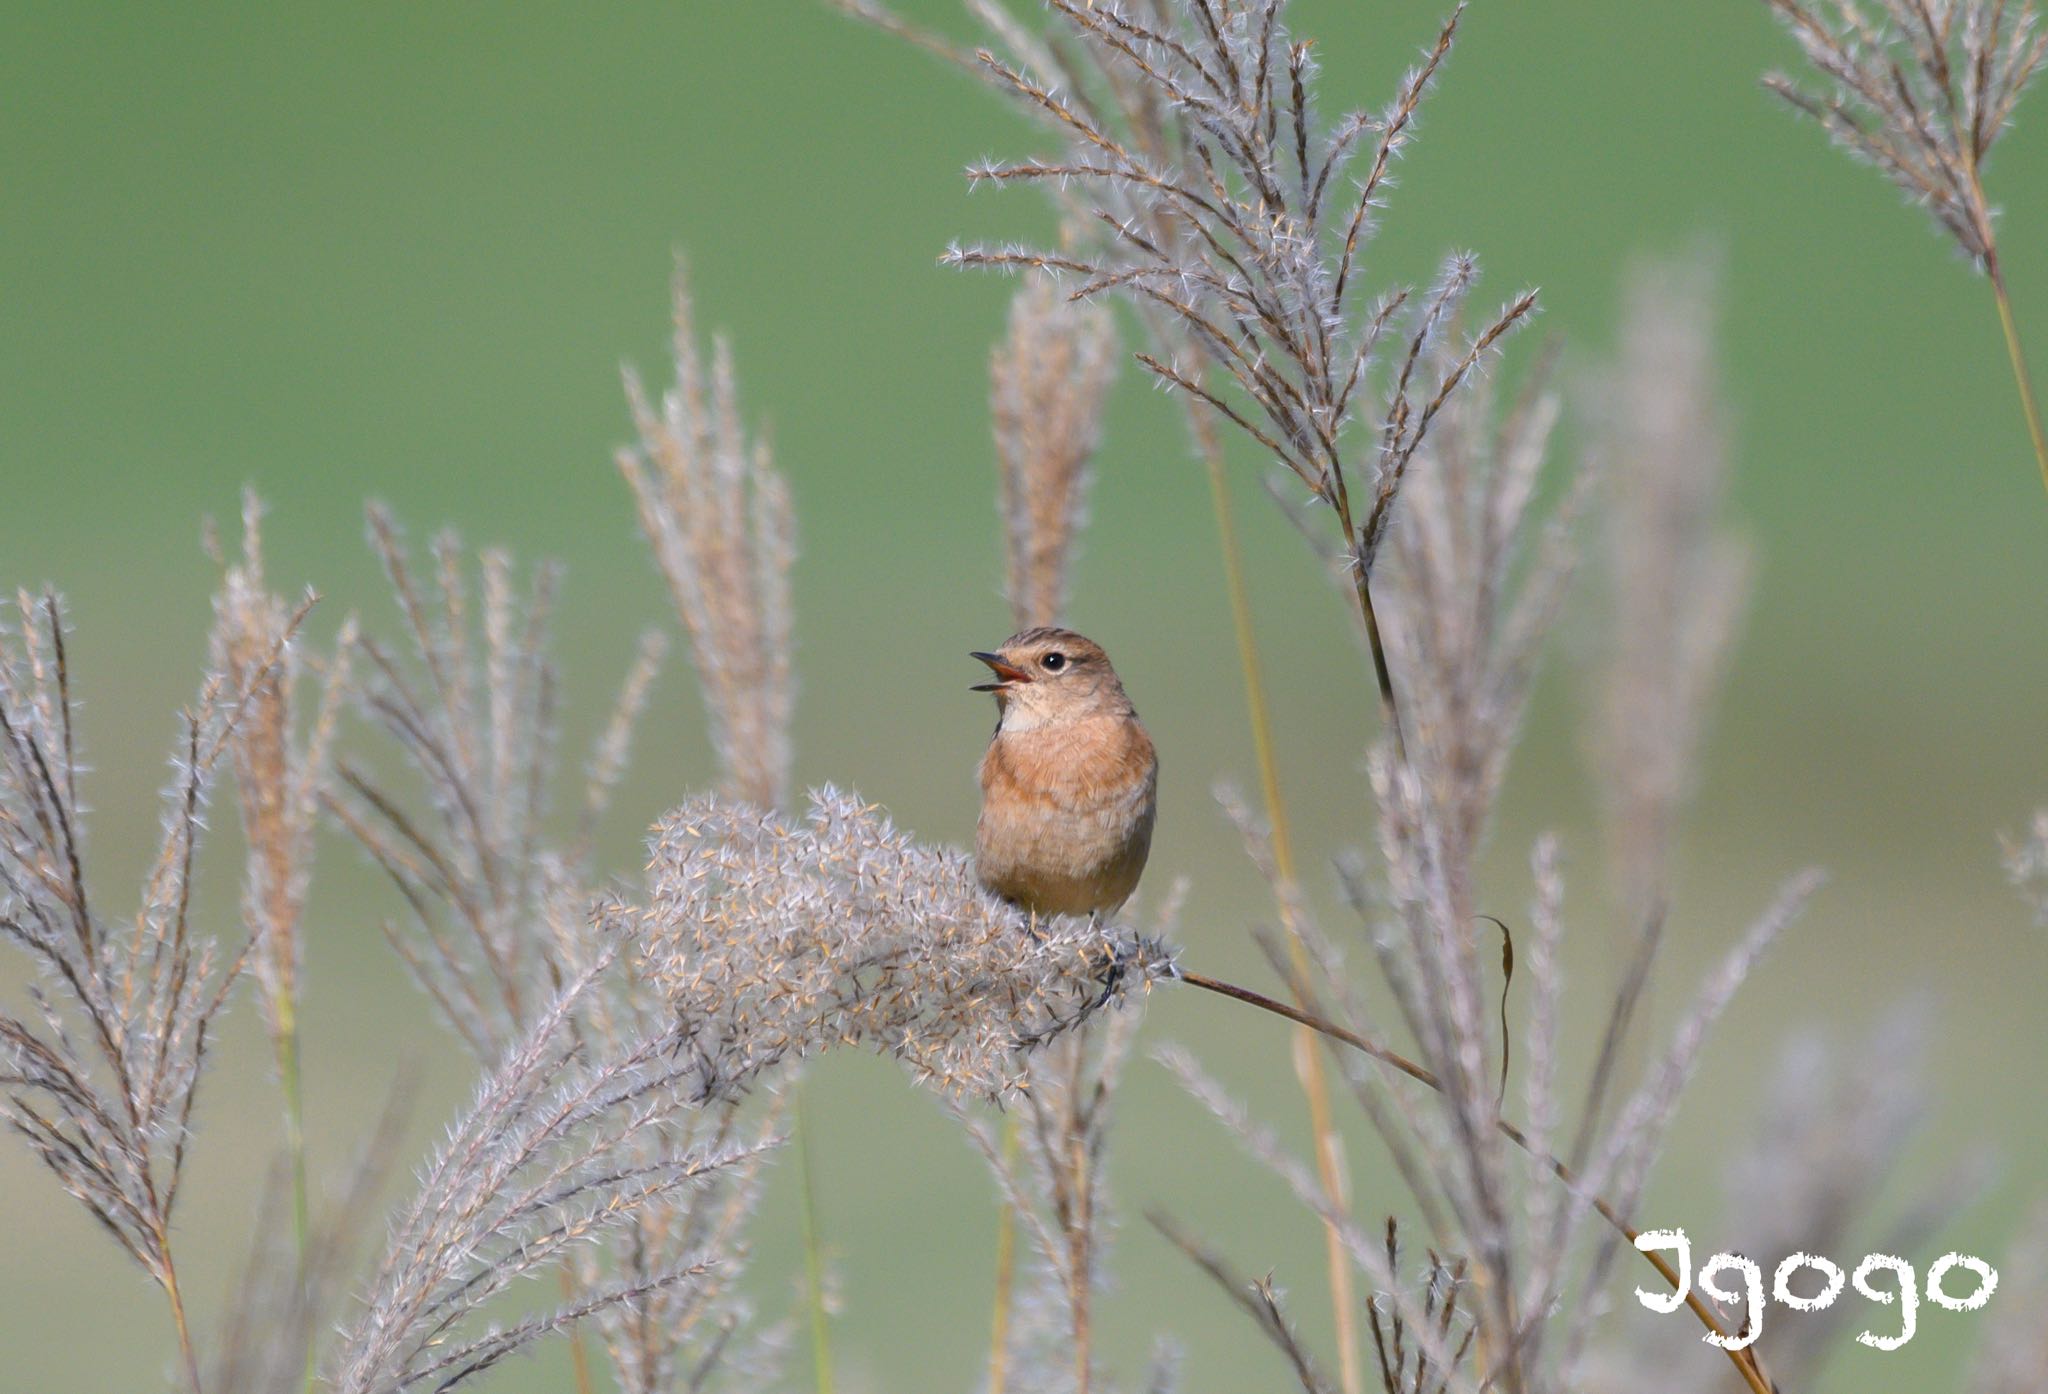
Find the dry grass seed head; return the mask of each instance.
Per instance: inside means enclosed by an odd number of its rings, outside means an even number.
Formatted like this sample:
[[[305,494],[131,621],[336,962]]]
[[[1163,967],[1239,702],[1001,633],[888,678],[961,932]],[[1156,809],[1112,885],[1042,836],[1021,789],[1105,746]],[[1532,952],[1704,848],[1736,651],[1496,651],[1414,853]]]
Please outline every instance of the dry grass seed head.
[[[2048,57],[2048,38],[2033,0],[1879,0],[1875,7],[1809,4],[1802,0],[1766,0],[1822,82],[1817,92],[1777,72],[1765,77],[1766,87],[1824,127],[1839,146],[1884,172],[1912,202],[1923,207],[1978,269],[1996,271],[1995,211],[1985,199],[1981,172],[1994,144],[2009,126],[2016,103]]]
[[[1739,623],[1749,569],[1748,548],[1723,519],[1730,463],[1714,361],[1713,270],[1698,255],[1643,263],[1627,277],[1621,338],[1615,361],[1588,385],[1591,471],[1600,478],[1603,506],[1601,595],[1605,640],[1588,741],[1599,778],[1616,890],[1632,922],[1658,914],[1680,816],[1689,797],[1709,706]]]
[[[274,1041],[290,1033],[299,994],[300,926],[311,879],[312,841],[345,695],[356,628],[353,616],[345,620],[332,657],[316,666],[322,691],[309,719],[300,711],[300,691],[309,663],[301,645],[290,640],[310,596],[295,609],[269,590],[264,568],[261,529],[263,506],[254,492],[245,492],[242,503],[242,557],[228,564],[214,539],[209,542],[224,567],[211,642],[211,663],[233,689],[248,693],[231,745],[246,856],[242,913],[253,942],[252,969],[262,989],[260,1004]]]
[[[571,826],[556,826],[551,789],[560,742],[557,669],[548,647],[558,573],[542,565],[523,595],[509,554],[488,548],[474,562],[482,603],[470,596],[471,563],[456,535],[443,531],[431,544],[431,581],[422,579],[395,520],[379,506],[369,512],[369,535],[394,590],[409,653],[367,637],[359,645],[366,669],[356,700],[390,744],[399,778],[352,759],[339,762],[338,786],[325,805],[388,876],[405,902],[405,914],[384,930],[415,979],[480,1061],[495,1063],[569,975],[564,936],[551,931],[545,901],[572,882],[588,900],[593,831],[626,767],[631,740],[662,656],[662,641],[645,635],[610,717],[586,762],[583,797]]]
[[[794,698],[789,577],[796,546],[794,513],[786,481],[774,465],[765,436],[748,439],[741,416],[730,345],[716,338],[708,371],[700,351],[685,274],[679,262],[674,283],[675,384],[654,401],[631,369],[624,382],[640,442],[618,452],[617,462],[634,495],[642,527],[691,645],[727,795],[769,808],[787,801],[791,759],[789,731]]]
[[[636,912],[642,960],[677,1017],[683,1049],[699,1064],[706,1096],[727,1096],[776,1063],[847,1043],[902,1059],[916,1078],[954,1096],[1000,1095],[1020,1086],[1025,1053],[1091,1018],[1097,1010],[1172,972],[1164,945],[1114,926],[1068,917],[1038,923],[981,890],[965,852],[918,843],[853,795],[827,788],[814,792],[810,815],[802,824],[756,807],[700,797],[669,814],[656,828],[649,870],[650,903]]]
[[[213,1024],[252,951],[248,940],[227,952],[192,924],[193,867],[215,775],[253,698],[271,682],[302,611],[282,621],[269,652],[251,655],[239,687],[221,672],[207,672],[171,757],[171,779],[162,797],[161,837],[135,913],[125,924],[105,919],[89,902],[84,820],[64,618],[56,595],[18,596],[19,625],[11,636],[0,631],[0,936],[22,950],[35,967],[28,1014],[0,1013],[0,1114],[111,1236],[178,1302],[169,1233]]]
[[[1463,6],[1454,10],[1383,110],[1322,122],[1313,110],[1319,70],[1310,43],[1289,33],[1286,0],[1121,4],[1051,0],[1051,32],[1035,31],[995,2],[970,6],[990,34],[989,46],[969,53],[909,23],[873,0],[838,0],[842,9],[960,62],[1039,119],[1063,144],[1056,156],[979,163],[968,171],[972,183],[1031,184],[1048,191],[1064,223],[1091,236],[1054,250],[1012,245],[953,246],[944,259],[956,265],[1051,272],[1071,281],[1076,301],[1113,293],[1133,304],[1152,344],[1138,361],[1194,409],[1218,414],[1260,445],[1338,516],[1344,548],[1362,584],[1386,531],[1405,474],[1444,408],[1507,336],[1534,312],[1534,292],[1519,293],[1444,354],[1437,350],[1471,292],[1478,269],[1469,253],[1449,257],[1438,283],[1422,293],[1399,287],[1368,297],[1364,261],[1397,163],[1416,133],[1418,113],[1453,46]]]
[[[1104,400],[1114,373],[1116,339],[1112,319],[1102,307],[1070,301],[1051,276],[1033,275],[1012,299],[1007,335],[991,358],[991,412],[998,464],[999,506],[1003,524],[1006,588],[1017,630],[1059,623],[1064,617],[1073,553],[1083,524]]]
[[[424,1385],[442,1390],[482,1372],[531,1342],[596,1314],[645,1300],[654,1292],[702,1281],[723,1256],[707,1249],[584,1287],[561,1306],[501,1328],[483,1318],[495,1298],[523,1278],[550,1272],[581,1250],[609,1242],[700,1179],[748,1164],[767,1142],[705,1146],[682,1152],[648,1152],[644,1140],[687,1119],[701,1095],[698,1074],[669,1029],[601,1056],[588,1048],[576,1029],[578,1003],[604,981],[621,946],[615,942],[567,985],[537,1016],[425,1168],[418,1193],[398,1216],[360,1316],[343,1337],[332,1382],[345,1394],[395,1394]]]

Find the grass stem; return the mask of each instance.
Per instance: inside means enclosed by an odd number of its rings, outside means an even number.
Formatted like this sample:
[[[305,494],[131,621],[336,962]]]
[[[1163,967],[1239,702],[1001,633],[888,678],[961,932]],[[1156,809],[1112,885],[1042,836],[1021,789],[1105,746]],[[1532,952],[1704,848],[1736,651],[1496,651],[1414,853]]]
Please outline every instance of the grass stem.
[[[274,1007],[277,1027],[274,1045],[282,1101],[287,1150],[291,1172],[294,1233],[296,1248],[296,1280],[299,1286],[301,1307],[306,1320],[306,1345],[302,1384],[303,1394],[313,1394],[317,1370],[317,1344],[312,1326],[310,1282],[312,1241],[308,1171],[304,1132],[300,1056],[295,1006],[289,993],[280,993]]]
[[[1076,1394],[1090,1394],[1092,1383],[1092,1317],[1093,1233],[1091,1160],[1083,1132],[1071,1123],[1076,1089],[1069,1089],[1068,1098],[1070,1155],[1066,1161],[1071,1173],[1071,1197],[1076,1212],[1066,1227],[1070,1291],[1070,1310],[1075,1388]],[[1082,1061],[1078,1050],[1073,1052],[1077,1086]]]
[[[1279,779],[1273,729],[1221,443],[1210,417],[1192,403],[1187,413],[1202,455],[1208,477],[1245,692],[1250,728],[1280,895],[1280,909],[1297,977],[1306,976],[1307,962],[1294,913],[1295,866],[1288,813]],[[1297,1036],[1293,1065],[1310,1111],[1319,1179],[1329,1203],[1340,1212],[1347,1210],[1339,1141],[1332,1119],[1327,1080],[1311,1034],[1305,1027]],[[1363,1394],[1363,1372],[1354,1314],[1356,1307],[1350,1266],[1337,1225],[1325,1223],[1325,1251],[1343,1394]],[[1361,586],[1386,712],[1392,713],[1390,687],[1386,684],[1377,628]]]
[[[803,1244],[816,1394],[831,1394],[834,1386],[828,1316],[826,1309],[824,1263],[815,1189],[814,1169],[803,1080],[799,1079],[794,1087],[795,1140],[799,1166]]]
[[[577,1394],[594,1394],[594,1386],[589,1355],[580,1324],[571,1326],[568,1334],[572,1373]],[[565,1263],[559,1270],[559,1283],[565,1302],[574,1300],[578,1293],[577,1281],[570,1268]]]
[[[1004,1394],[1007,1381],[1007,1359],[1010,1321],[1013,1303],[1017,1217],[1013,1205],[1006,1200],[999,1209],[996,1249],[995,1291],[992,1315],[988,1394]],[[1005,1120],[1002,1147],[1003,1165],[1006,1171],[1013,1168],[1020,1144],[1021,1124],[1014,1114]]]
[[[2042,476],[2044,488],[2048,488],[2048,431],[2044,431],[2044,425],[2002,270],[1995,256],[1987,264],[1988,277],[1992,286],[2008,356],[2011,364],[2037,465]]]
[[[178,1280],[169,1256],[168,1235],[159,1231],[160,1248],[164,1258],[162,1281],[171,1309],[183,1364],[188,1384],[192,1394],[204,1394],[196,1353]]]
[[[1369,579],[1361,571],[1356,582],[1356,596],[1367,637],[1383,716],[1391,735],[1394,752],[1398,760],[1405,762],[1406,756],[1405,739],[1391,674],[1376,610],[1371,597]]]

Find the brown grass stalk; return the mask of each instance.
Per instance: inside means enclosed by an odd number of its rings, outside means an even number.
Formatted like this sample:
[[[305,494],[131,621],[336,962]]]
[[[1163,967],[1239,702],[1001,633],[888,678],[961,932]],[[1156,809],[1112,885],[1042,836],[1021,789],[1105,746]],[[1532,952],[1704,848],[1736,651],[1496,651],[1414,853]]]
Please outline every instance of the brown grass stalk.
[[[1209,485],[1261,790],[1277,883],[1288,890],[1297,884],[1290,822],[1278,770],[1272,722],[1225,465],[1225,451],[1209,416],[1191,407],[1185,412],[1203,458]],[[1309,1029],[1305,1027],[1296,1035],[1292,1064],[1309,1109],[1318,1173],[1329,1203],[1340,1212],[1349,1208],[1343,1181],[1342,1143],[1333,1122],[1328,1084]],[[1360,1394],[1364,1385],[1354,1313],[1356,1304],[1350,1265],[1336,1224],[1324,1222],[1326,1263],[1339,1359],[1339,1377],[1344,1394]],[[1297,978],[1306,980],[1308,963],[1289,893],[1277,897]],[[1383,689],[1389,728],[1399,734],[1389,686]],[[1384,662],[1374,627],[1376,665]]]
[[[992,1394],[1005,1394],[1008,1374],[1008,1349],[1015,1285],[1017,1217],[1015,1207],[1006,1198],[999,1209],[996,1243],[995,1288],[991,1325],[988,1391]],[[1014,1117],[1006,1122],[1003,1133],[1002,1164],[1005,1168],[1015,1167],[1022,1123]]]
[[[201,1394],[202,1385],[198,1361],[174,1264],[171,1259],[168,1232],[160,1231],[157,1237],[164,1254],[162,1284],[170,1307],[179,1346],[181,1363],[192,1394]]]
[[[1988,271],[2006,349],[2020,399],[2032,446],[2045,488],[2048,488],[2048,432],[2044,432],[2043,420],[2002,270],[1994,254]]]

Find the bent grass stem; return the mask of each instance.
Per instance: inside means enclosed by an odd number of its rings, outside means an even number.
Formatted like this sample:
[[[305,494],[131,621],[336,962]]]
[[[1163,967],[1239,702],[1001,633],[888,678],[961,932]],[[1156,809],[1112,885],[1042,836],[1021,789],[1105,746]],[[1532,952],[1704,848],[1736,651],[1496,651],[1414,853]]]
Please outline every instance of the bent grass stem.
[[[1189,985],[1256,1007],[1347,1045],[1395,1069],[1438,1093],[1446,1093],[1444,1084],[1434,1072],[1387,1047],[1325,1019],[1258,992],[1183,969],[1176,976]],[[1571,1191],[1587,1201],[1595,1212],[1633,1245],[1640,1235],[1603,1197],[1585,1192],[1575,1171],[1564,1161],[1536,1147],[1520,1128],[1504,1118],[1495,1118],[1500,1133],[1548,1169]],[[1654,1251],[1638,1250],[1675,1291],[1685,1291],[1685,1303],[1710,1333],[1726,1338],[1730,1333],[1699,1296],[1684,1285],[1672,1266]],[[1725,1351],[1753,1394],[1779,1394],[1750,1349]]]

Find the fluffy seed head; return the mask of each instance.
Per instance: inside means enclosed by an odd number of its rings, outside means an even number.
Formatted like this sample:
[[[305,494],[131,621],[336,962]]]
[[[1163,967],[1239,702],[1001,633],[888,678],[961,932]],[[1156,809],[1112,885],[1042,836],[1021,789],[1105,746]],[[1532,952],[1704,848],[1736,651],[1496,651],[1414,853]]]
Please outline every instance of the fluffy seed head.
[[[917,1078],[955,1096],[1000,1095],[1018,1086],[1028,1050],[1062,1034],[1136,987],[1171,975],[1171,956],[1162,943],[1082,918],[1041,921],[1035,933],[1027,915],[982,892],[965,852],[918,843],[850,792],[817,790],[806,821],[707,796],[680,807],[656,826],[649,872],[650,903],[637,914],[644,968],[676,1012],[683,1049],[697,1055],[706,1094],[731,1094],[778,1060],[853,1043],[902,1059]]]

